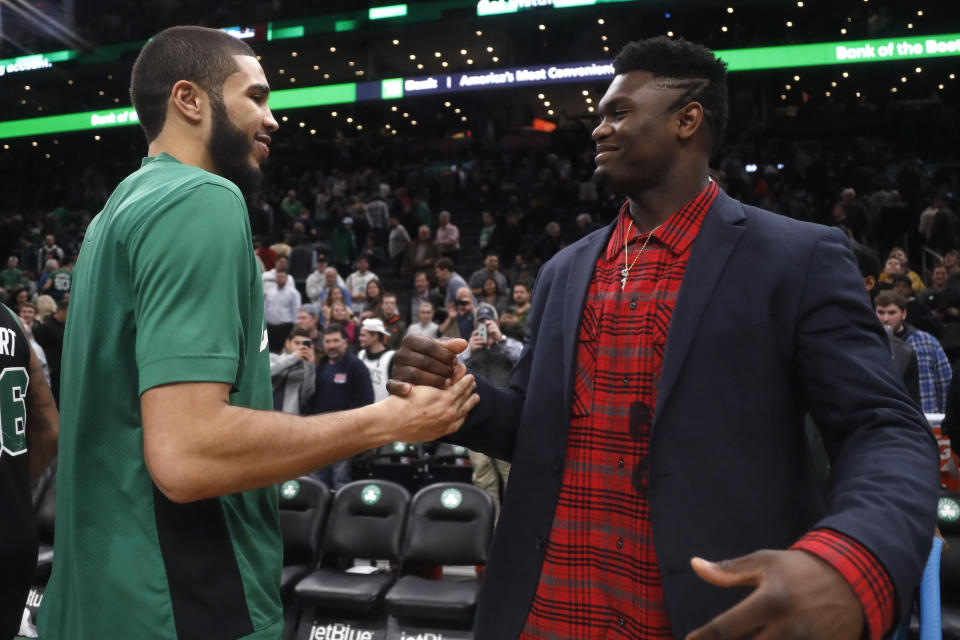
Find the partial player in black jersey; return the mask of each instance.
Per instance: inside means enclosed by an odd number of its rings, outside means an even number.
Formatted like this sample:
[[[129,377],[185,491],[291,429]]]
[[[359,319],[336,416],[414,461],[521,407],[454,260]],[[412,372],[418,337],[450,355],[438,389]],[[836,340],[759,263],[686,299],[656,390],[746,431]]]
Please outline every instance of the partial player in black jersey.
[[[37,551],[36,531],[30,486],[44,471],[56,453],[59,419],[54,400],[39,360],[31,348],[14,313],[4,305],[0,304],[0,568],[0,638],[12,638],[18,631],[30,582],[36,565]]]

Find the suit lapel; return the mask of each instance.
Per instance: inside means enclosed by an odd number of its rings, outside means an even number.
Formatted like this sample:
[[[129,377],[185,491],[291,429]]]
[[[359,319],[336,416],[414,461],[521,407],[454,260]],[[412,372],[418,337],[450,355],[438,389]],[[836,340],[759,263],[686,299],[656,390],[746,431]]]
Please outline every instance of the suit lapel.
[[[564,402],[567,407],[572,400],[572,374],[576,353],[575,349],[587,291],[600,254],[606,246],[618,218],[615,218],[613,223],[599,233],[592,236],[589,241],[580,246],[566,263],[567,272],[564,274],[566,281],[562,303],[563,307],[562,320],[562,351]]]
[[[655,427],[661,414],[661,409],[670,394],[682,367],[705,310],[725,265],[738,242],[744,229],[742,205],[721,191],[705,217],[698,235],[691,249],[691,256],[686,268],[668,332],[660,379],[653,426]]]

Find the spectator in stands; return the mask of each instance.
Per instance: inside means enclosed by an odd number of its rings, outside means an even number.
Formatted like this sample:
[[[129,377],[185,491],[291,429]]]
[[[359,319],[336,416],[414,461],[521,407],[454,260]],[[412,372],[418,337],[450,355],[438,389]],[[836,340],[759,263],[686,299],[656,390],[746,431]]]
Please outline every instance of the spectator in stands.
[[[588,213],[579,213],[575,220],[579,237],[583,237],[602,227],[593,222],[592,216]]]
[[[522,341],[526,328],[526,322],[530,307],[530,285],[524,282],[517,282],[513,287],[512,295],[514,303],[508,307],[500,319],[501,330],[509,337]]]
[[[257,237],[253,238],[254,251],[261,268],[261,274],[274,268],[277,254],[274,250],[267,245],[263,238]]]
[[[877,295],[874,301],[877,316],[884,325],[891,328],[894,335],[910,344],[917,353],[920,383],[921,407],[925,413],[942,413],[946,405],[946,396],[951,378],[951,369],[946,355],[937,340],[930,334],[919,330],[907,323],[907,300],[901,295],[893,291],[884,291]]]
[[[0,272],[0,290],[9,290],[25,284],[26,280],[22,271],[18,268],[20,259],[15,256],[8,256],[7,268]]]
[[[445,257],[438,260],[435,268],[435,272],[438,288],[441,293],[445,294],[445,304],[449,304],[454,301],[460,288],[469,288],[466,281],[455,271],[453,262],[448,258]]]
[[[307,409],[315,391],[315,353],[312,340],[307,329],[296,326],[291,331],[284,343],[283,352],[279,354],[271,352],[269,356],[273,395],[273,406],[275,410],[300,416]]]
[[[337,324],[343,328],[346,334],[348,344],[353,345],[357,344],[358,323],[352,312],[351,308],[342,302],[336,302],[331,307],[330,319],[327,323],[326,327],[332,324]]]
[[[448,258],[456,265],[460,251],[460,235],[459,230],[451,221],[451,216],[449,211],[444,210],[439,213],[438,218],[438,225],[435,237],[435,245],[442,256]]]
[[[422,302],[429,302],[435,310],[444,308],[445,302],[443,294],[435,287],[431,287],[429,279],[426,273],[422,271],[418,271],[414,277],[414,289],[409,300],[410,320],[411,324],[418,319],[417,312]]]
[[[342,326],[332,322],[323,330],[323,344],[324,356],[316,366],[315,381],[315,391],[309,405],[309,414],[320,414],[358,408],[375,402],[367,368],[352,354],[348,352],[347,334]],[[313,472],[309,475],[322,481],[336,491],[352,480],[352,463],[349,458]]]
[[[378,195],[374,195],[365,205],[365,217],[369,230],[369,234],[373,236],[377,245],[381,244],[386,236],[387,222],[389,211],[388,205]]]
[[[316,261],[316,251],[308,238],[300,232],[294,233],[293,245],[289,256],[288,265],[288,276],[301,292],[305,292],[305,287],[306,279],[314,272]]]
[[[368,282],[366,288],[366,293],[363,311],[358,315],[361,321],[368,318],[379,317],[381,313],[382,299],[383,291],[379,279],[373,279]]]
[[[508,210],[505,216],[504,224],[498,224],[493,235],[493,249],[499,252],[502,264],[513,264],[515,258],[521,251],[524,241],[524,229],[521,223],[519,211],[514,210]]]
[[[49,366],[45,352],[42,347],[36,340],[33,333],[34,327],[38,324],[37,317],[37,305],[29,300],[20,304],[17,311],[18,317],[25,336],[30,343],[38,359],[45,377],[48,387],[50,383],[50,377]]]
[[[39,289],[56,300],[60,300],[68,296],[72,285],[72,276],[73,274],[71,265],[65,263],[62,268],[56,261],[52,259],[48,261],[54,268],[45,273],[42,283],[38,283]]]
[[[55,313],[57,309],[57,304],[55,300],[48,295],[41,295],[36,298],[37,312],[37,321],[42,323],[51,315]]]
[[[280,271],[288,272],[289,259],[287,255],[279,254],[275,260],[273,268],[266,271],[261,274],[263,290],[266,294],[266,292],[277,288],[277,273]],[[296,289],[295,284],[292,279],[288,277],[285,281],[284,287],[288,289]]]
[[[386,388],[386,384],[390,377],[393,356],[395,351],[387,348],[386,344],[390,336],[390,332],[385,327],[383,321],[378,318],[366,318],[361,323],[358,338],[358,343],[361,349],[357,355],[358,359],[365,365],[369,373],[371,387],[375,402],[382,400],[389,395]]]
[[[380,245],[376,236],[372,233],[368,233],[364,240],[364,245],[359,254],[367,259],[369,265],[374,269],[380,270],[387,263],[385,251]]]
[[[952,281],[955,277],[960,278],[960,251],[954,250],[950,250],[944,256],[943,263],[947,269],[949,277]]]
[[[545,263],[551,258],[561,249],[565,246],[560,237],[560,225],[555,221],[551,221],[546,226],[543,234],[536,239],[532,249],[535,263],[539,266]]]
[[[296,320],[298,311],[301,305],[301,296],[298,290],[286,286],[289,280],[287,273],[279,268],[276,272],[276,287],[268,290],[264,294],[264,318],[266,325],[270,350],[275,353],[280,351]]]
[[[389,232],[387,245],[388,249],[388,257],[391,264],[394,268],[400,269],[409,246],[411,245],[412,241],[406,229],[395,216],[390,216],[387,221]]]
[[[295,189],[290,189],[279,205],[289,219],[293,220],[297,218],[303,208],[303,205],[298,198],[297,193]]]
[[[914,347],[894,335],[891,328],[884,326],[887,330],[891,355],[895,366],[903,381],[905,389],[919,407],[921,403],[918,360]],[[872,299],[876,293],[875,289],[880,272],[879,258],[873,249],[858,243],[854,243],[851,248],[857,260],[858,266],[868,294]]]
[[[498,315],[495,309],[489,305],[481,303],[477,306],[476,315],[477,327],[470,336],[468,348],[459,354],[458,358],[471,372],[479,374],[496,386],[507,386],[512,370],[518,361],[523,347],[522,343],[502,334],[497,320]],[[473,468],[472,482],[492,497],[498,517],[503,494],[506,490],[510,469],[510,462],[492,458],[484,454],[470,450],[469,455]],[[480,326],[484,328],[485,336],[481,335]]]
[[[370,281],[378,280],[377,275],[369,270],[369,263],[366,257],[361,255],[356,262],[356,270],[348,275],[346,279],[346,286],[352,308],[355,314],[359,314],[363,313],[367,299],[367,287]]]
[[[330,266],[325,269],[323,274],[324,280],[323,287],[320,292],[320,303],[326,305],[334,293],[338,290],[346,304],[351,305],[352,302],[350,294],[345,282],[334,267]]]
[[[911,281],[913,290],[917,293],[921,291],[925,288],[923,281],[919,274],[912,270],[906,253],[901,247],[895,247],[889,251],[888,257],[895,257],[900,260],[901,268],[901,272],[909,277]]]
[[[930,308],[920,299],[915,296],[910,278],[901,273],[893,276],[890,280],[892,285],[891,290],[896,292],[903,296],[907,302],[907,312],[911,320],[911,325],[920,330],[929,333],[935,337],[939,338],[943,330],[943,324],[941,320],[934,316]]]
[[[325,320],[325,323],[330,321],[332,313],[333,306],[339,303],[343,304],[350,308],[349,298],[346,294],[344,289],[337,286],[334,286],[325,290],[321,307],[321,311]]]
[[[69,304],[68,299],[56,300],[56,311],[47,317],[42,323],[33,325],[33,336],[43,349],[45,353],[50,373],[51,389],[58,406],[60,405],[61,368],[65,326]]]
[[[935,318],[945,323],[953,323],[960,322],[960,290],[948,285],[949,275],[945,264],[938,264],[933,268],[930,287],[921,292],[917,297],[931,312]]]
[[[461,338],[468,339],[472,334],[476,326],[474,314],[475,310],[475,300],[469,288],[464,285],[456,292],[454,301],[449,304],[447,309],[448,313],[447,318],[438,326],[438,332],[442,338]]]
[[[432,214],[423,194],[416,194],[413,199],[412,208],[412,214],[418,225],[427,227],[429,232],[433,227]]]
[[[439,335],[438,330],[439,326],[434,321],[434,304],[425,301],[419,303],[417,314],[417,322],[411,323],[407,330],[406,335],[423,335],[432,338],[437,338]]]
[[[379,316],[389,334],[389,338],[386,345],[388,349],[394,350],[398,348],[407,330],[407,324],[400,317],[398,310],[397,298],[395,294],[389,292],[385,292],[382,297],[382,302]]]
[[[492,214],[489,210],[484,210],[481,214],[482,225],[478,237],[478,248],[483,256],[487,253],[488,248],[492,248],[492,242],[496,228],[496,221]]]
[[[336,270],[328,265],[327,258],[327,254],[323,252],[318,252],[315,269],[306,279],[306,291],[307,297],[313,304],[322,304],[324,296],[323,292],[325,288],[331,288],[334,286],[342,287],[346,293],[346,286],[343,279]],[[330,283],[327,278],[327,270],[332,268],[334,282]]]
[[[417,270],[429,270],[433,268],[440,255],[437,247],[433,241],[429,227],[425,225],[421,225],[418,230],[417,239],[408,246],[405,257],[402,272],[405,275],[413,272]]]
[[[468,284],[475,296],[480,296],[483,292],[483,283],[486,278],[493,278],[500,292],[507,292],[509,289],[507,278],[503,273],[499,271],[499,258],[497,254],[493,252],[489,252],[485,257],[483,267],[473,272],[469,277]]]
[[[348,272],[351,264],[353,263],[357,252],[357,243],[353,228],[353,220],[350,216],[346,216],[342,220],[340,225],[335,228],[331,234],[329,241],[331,254],[330,256],[332,263],[336,266],[339,271]]]
[[[313,348],[319,349],[322,343],[322,323],[326,322],[316,305],[310,303],[302,305],[297,313],[297,318],[296,327],[297,327],[307,332],[307,336],[312,342]]]
[[[53,234],[47,234],[44,239],[44,243],[39,250],[38,255],[38,264],[46,265],[49,259],[55,260],[59,263],[63,261],[65,256],[63,249],[57,245]]]
[[[493,307],[497,311],[498,315],[504,312],[509,302],[507,296],[499,287],[496,280],[492,277],[486,277],[483,282],[481,295],[476,297],[478,304],[483,303]]]

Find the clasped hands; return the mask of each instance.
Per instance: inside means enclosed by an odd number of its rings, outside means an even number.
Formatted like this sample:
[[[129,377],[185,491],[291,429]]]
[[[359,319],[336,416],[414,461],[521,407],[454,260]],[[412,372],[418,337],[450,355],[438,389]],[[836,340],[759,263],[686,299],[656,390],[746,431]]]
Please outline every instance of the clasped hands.
[[[831,640],[860,640],[866,625],[862,608],[853,590],[840,573],[824,561],[802,550],[761,550],[738,558],[712,562],[699,558],[691,558],[691,567],[700,578],[719,587],[754,586],[754,591],[742,601],[687,636],[686,640],[731,640],[745,638],[756,640],[804,639]],[[394,357],[392,379],[386,384],[390,394],[406,396],[415,384],[444,389],[462,379],[467,369],[456,361],[456,355],[468,347],[463,339],[439,341],[422,336],[406,336]]]

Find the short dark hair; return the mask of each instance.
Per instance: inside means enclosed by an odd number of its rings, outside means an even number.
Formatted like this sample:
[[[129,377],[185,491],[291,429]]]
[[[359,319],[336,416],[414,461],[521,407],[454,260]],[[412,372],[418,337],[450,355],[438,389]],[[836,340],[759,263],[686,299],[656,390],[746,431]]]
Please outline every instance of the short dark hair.
[[[298,326],[295,326],[288,335],[287,340],[292,341],[296,337],[303,337],[308,338],[311,336],[309,331]]]
[[[649,71],[656,78],[676,80],[667,86],[684,90],[670,107],[671,112],[693,101],[699,102],[703,108],[705,118],[712,134],[712,149],[717,149],[724,135],[728,116],[727,65],[706,47],[680,38],[658,36],[653,38],[631,42],[624,46],[613,61],[614,72],[618,75],[632,71]]]
[[[344,327],[338,323],[330,323],[324,328],[322,332],[324,336],[336,333],[337,334],[341,335],[342,338],[346,340],[348,339],[348,335]]]
[[[881,269],[879,257],[876,251],[869,247],[859,243],[851,243],[851,249],[857,261],[861,276],[864,279],[871,276],[875,279],[879,278]]]
[[[890,278],[891,284],[895,285],[899,282],[905,283],[911,290],[913,285],[911,279],[907,275],[901,274],[895,274]]]
[[[892,290],[885,290],[878,294],[874,300],[874,304],[875,308],[888,306],[892,304],[897,306],[902,310],[906,310],[908,302],[904,296],[897,292]]]
[[[222,105],[222,87],[226,78],[238,70],[233,55],[255,56],[253,50],[244,42],[219,30],[196,26],[175,26],[162,31],[145,44],[134,63],[131,75],[130,95],[148,143],[152,142],[162,131],[165,121],[168,101],[173,85],[180,80],[187,80],[198,84],[216,105]]]
[[[398,298],[396,294],[391,292],[383,292],[381,296],[381,301],[387,298],[393,298],[395,301],[399,299]]]
[[[435,269],[443,269],[447,271],[454,271],[454,263],[450,258],[444,257],[437,260],[435,264]]]
[[[528,294],[531,290],[531,287],[529,283],[524,281],[519,281],[515,283],[514,283],[513,287],[520,286],[527,290]]]

